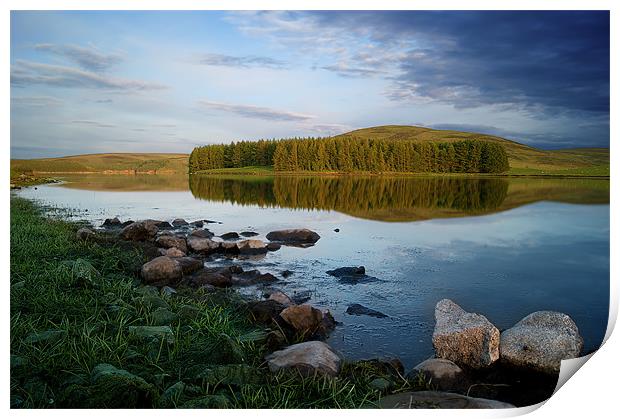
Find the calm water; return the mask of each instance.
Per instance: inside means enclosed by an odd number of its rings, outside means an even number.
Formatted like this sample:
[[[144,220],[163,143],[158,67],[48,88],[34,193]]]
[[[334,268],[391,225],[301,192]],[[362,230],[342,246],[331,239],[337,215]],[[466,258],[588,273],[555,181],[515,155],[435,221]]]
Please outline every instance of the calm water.
[[[329,309],[340,323],[328,342],[351,359],[390,355],[399,356],[408,367],[432,355],[433,306],[442,298],[451,298],[467,310],[482,313],[501,329],[509,327],[532,311],[556,310],[568,313],[576,322],[584,338],[586,352],[598,348],[606,330],[609,296],[609,180],[559,179],[446,178],[252,177],[163,176],[82,175],[65,177],[68,183],[21,190],[21,196],[39,199],[45,204],[78,209],[75,217],[90,220],[99,225],[105,218],[117,216],[122,220],[148,218],[171,220],[175,218],[216,220],[222,223],[208,226],[216,234],[234,231],[254,230],[263,236],[273,229],[308,227],[322,236],[314,247],[304,249],[285,247],[258,260],[244,261],[240,264],[276,274],[290,268],[295,274],[276,286],[288,293],[311,291],[313,305]],[[368,273],[381,281],[347,286],[324,272],[330,268],[364,264]],[[355,302],[386,313],[390,317],[381,319],[345,315],[346,307]],[[262,290],[247,288],[244,293],[259,295]]]

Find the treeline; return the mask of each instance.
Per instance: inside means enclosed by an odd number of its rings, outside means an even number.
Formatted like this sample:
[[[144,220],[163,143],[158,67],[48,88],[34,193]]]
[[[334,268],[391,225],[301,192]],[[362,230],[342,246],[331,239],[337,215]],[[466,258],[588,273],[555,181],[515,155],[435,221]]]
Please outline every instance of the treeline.
[[[508,158],[504,148],[501,144],[477,140],[465,140],[453,142],[419,142],[384,139],[379,140],[358,138],[351,136],[339,136],[341,137],[292,139],[250,142],[244,141],[227,145],[212,145],[195,148],[191,154],[189,164],[191,173],[203,170],[239,167],[273,165],[276,172],[375,172],[444,173],[502,173],[509,169]]]
[[[491,212],[499,209],[507,196],[508,184],[507,180],[496,178],[482,178],[443,177],[421,178],[399,177],[388,178],[374,177],[281,176],[258,178],[227,178],[195,175],[189,178],[190,190],[195,197],[212,201],[231,202],[241,205],[258,205],[262,207],[279,207],[309,210],[334,210],[364,218],[389,221],[397,219],[401,221],[441,217],[477,214]]]

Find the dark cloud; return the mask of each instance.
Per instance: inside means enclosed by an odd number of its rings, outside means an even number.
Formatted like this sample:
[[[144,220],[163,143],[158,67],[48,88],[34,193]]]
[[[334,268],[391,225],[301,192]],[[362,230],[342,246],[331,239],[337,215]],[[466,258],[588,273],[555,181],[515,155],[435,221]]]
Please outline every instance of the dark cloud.
[[[199,64],[214,66],[218,66],[244,68],[258,68],[281,69],[287,68],[285,62],[268,57],[256,56],[235,56],[220,54],[202,54],[195,60]]]
[[[101,72],[106,70],[122,61],[122,56],[115,54],[105,54],[98,51],[94,48],[87,48],[74,45],[57,45],[56,44],[38,44],[34,46],[36,50],[48,52],[60,56],[77,64],[84,69],[96,72]]]
[[[301,114],[287,111],[276,110],[271,108],[262,107],[250,105],[234,104],[228,104],[203,100],[198,103],[203,106],[214,110],[231,113],[245,117],[273,121],[306,121],[314,118],[314,116]]]
[[[84,88],[112,90],[122,92],[130,92],[165,89],[167,87],[160,84],[146,81],[124,79],[112,77],[76,68],[41,63],[23,60],[16,60],[11,67],[11,84],[17,87],[36,84],[70,88]]]

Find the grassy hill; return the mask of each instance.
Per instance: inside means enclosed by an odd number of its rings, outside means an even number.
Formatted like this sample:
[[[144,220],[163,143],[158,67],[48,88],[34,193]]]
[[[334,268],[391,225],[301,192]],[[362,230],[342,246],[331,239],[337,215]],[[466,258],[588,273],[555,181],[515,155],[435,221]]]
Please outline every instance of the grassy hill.
[[[438,130],[424,127],[389,125],[354,130],[341,136],[354,136],[359,138],[378,139],[400,139],[418,142],[452,142],[470,139],[475,139],[502,144],[507,152],[511,169],[508,174],[539,175],[537,174],[577,176],[609,176],[609,149],[603,148],[586,148],[555,150],[543,150],[527,146],[520,143],[495,136],[483,134],[448,130]]]
[[[52,158],[33,159],[23,160],[19,159],[11,160],[11,174],[28,172],[43,173],[67,173],[74,172],[91,173],[96,172],[103,173],[107,172],[114,173],[187,173],[188,154],[142,153],[106,153],[102,154],[91,154]]]

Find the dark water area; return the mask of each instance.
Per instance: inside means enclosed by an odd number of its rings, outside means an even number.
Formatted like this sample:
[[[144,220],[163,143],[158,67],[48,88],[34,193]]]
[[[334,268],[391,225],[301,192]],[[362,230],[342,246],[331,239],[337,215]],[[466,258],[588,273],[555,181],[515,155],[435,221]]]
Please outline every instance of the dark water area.
[[[432,355],[433,307],[441,298],[450,298],[469,311],[481,313],[503,330],[535,310],[555,310],[567,313],[575,320],[585,341],[585,352],[598,349],[606,331],[609,301],[609,180],[589,179],[438,177],[235,177],[151,175],[135,176],[111,175],[67,175],[65,184],[23,189],[19,194],[49,205],[75,209],[73,216],[100,225],[104,218],[118,216],[121,220],[151,218],[169,220],[180,217],[189,221],[208,218],[222,223],[208,226],[217,235],[232,231],[256,231],[262,240],[270,230],[305,227],[317,231],[322,238],[311,248],[286,247],[260,258],[240,262],[244,269],[257,269],[281,277],[280,272],[290,269],[294,274],[272,286],[290,294],[310,292],[311,304],[331,311],[340,324],[328,342],[350,359],[360,359],[387,355],[400,357],[408,368]],[[377,281],[357,284],[342,283],[325,272],[331,269],[362,264]],[[386,319],[346,314],[350,304],[360,304],[387,314]],[[244,287],[242,293],[259,296],[269,290]],[[223,259],[213,263],[231,263]]]

